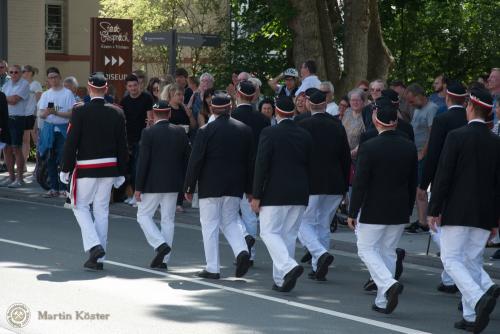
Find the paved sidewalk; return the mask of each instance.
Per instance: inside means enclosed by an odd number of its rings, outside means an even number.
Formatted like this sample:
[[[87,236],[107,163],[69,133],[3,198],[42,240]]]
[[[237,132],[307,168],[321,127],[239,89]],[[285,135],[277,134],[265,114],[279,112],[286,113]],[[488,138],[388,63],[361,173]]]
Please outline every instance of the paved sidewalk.
[[[441,260],[435,255],[438,251],[436,245],[431,241],[428,256],[426,253],[429,237],[429,233],[421,233],[412,235],[404,233],[401,239],[399,246],[407,251],[405,262],[433,267],[442,268]],[[60,206],[64,206],[64,199],[60,198],[44,198],[42,197],[45,192],[38,184],[33,176],[34,164],[29,162],[25,179],[26,185],[19,189],[0,188],[0,197],[34,202]],[[332,247],[337,250],[357,253],[355,234],[346,226],[339,225],[339,227],[335,233],[332,233]],[[176,214],[176,221],[187,224],[199,225],[199,218],[198,209],[194,209],[190,208],[189,204],[185,204],[185,213]],[[496,249],[487,248],[485,252],[485,269],[495,278],[500,278],[500,260],[494,261],[489,259],[490,255],[495,252]],[[129,217],[135,217],[137,209],[123,203],[113,203],[110,207],[110,214],[119,215]],[[7,173],[0,173],[0,181],[7,177]],[[297,256],[303,256],[299,250]]]

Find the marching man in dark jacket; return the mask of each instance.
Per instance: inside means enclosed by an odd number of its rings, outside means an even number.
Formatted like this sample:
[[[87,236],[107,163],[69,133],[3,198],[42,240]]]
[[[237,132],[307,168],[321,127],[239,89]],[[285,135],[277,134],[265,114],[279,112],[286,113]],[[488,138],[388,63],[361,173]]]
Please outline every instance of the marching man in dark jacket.
[[[359,149],[356,176],[354,183],[349,211],[348,225],[353,229],[356,227],[358,254],[367,267],[377,287],[377,296],[372,307],[375,311],[388,314],[393,312],[398,303],[398,295],[403,291],[403,286],[394,278],[396,267],[396,247],[411,214],[415,199],[415,191],[417,179],[417,153],[414,144],[409,140],[404,138],[396,132],[397,120],[397,110],[389,99],[379,99],[375,105],[372,117],[373,123],[379,132],[378,136],[364,143]]]
[[[171,107],[164,101],[160,101],[153,106],[153,117],[154,125],[142,131],[139,152],[135,189],[135,197],[138,204],[137,220],[141,227],[149,244],[155,249],[156,254],[150,265],[151,268],[158,268],[167,269],[167,262],[172,245],[174,233],[174,222],[178,193],[182,191],[184,178],[190,151],[190,146],[187,135],[182,127],[174,125],[169,122]],[[161,232],[153,220],[154,214],[159,205],[161,209]]]
[[[246,274],[250,265],[250,257],[243,233],[238,223],[240,203],[243,194],[250,194],[254,158],[252,130],[240,121],[230,118],[231,101],[228,94],[219,94],[212,97],[211,105],[215,120],[200,128],[197,133],[188,165],[185,183],[185,198],[191,202],[197,181],[198,186],[200,217],[206,261],[206,269],[197,274],[201,278],[220,279],[219,246],[219,229],[223,232],[233,251],[236,258],[236,277],[241,277]]]
[[[304,268],[296,263],[294,256],[297,236],[303,213],[308,203],[309,194],[310,166],[312,143],[311,135],[292,120],[295,105],[290,97],[280,97],[276,104],[276,116],[278,124],[272,127],[267,127],[261,132],[255,166],[252,207],[255,212],[260,212],[260,234],[273,260],[273,289],[282,292],[287,292],[293,289],[299,276],[303,273]]]
[[[333,261],[333,256],[328,251],[330,247],[330,224],[336,211],[348,189],[349,172],[351,163],[350,151],[345,130],[340,121],[326,113],[326,94],[318,90],[307,101],[312,115],[298,122],[298,125],[308,131],[313,139],[311,167],[311,177],[309,187],[309,202],[303,216],[299,231],[299,237],[312,256],[312,271],[308,276],[312,279],[323,281],[328,271],[328,267]]]
[[[455,328],[481,333],[489,323],[489,315],[493,310],[500,292],[500,287],[492,282],[488,275],[483,269],[483,254],[486,243],[491,233],[496,233],[500,222],[500,138],[492,133],[485,123],[485,119],[492,113],[493,98],[486,89],[473,88],[471,92],[466,110],[468,125],[449,132],[446,138],[433,183],[428,213],[429,226],[435,231],[437,225],[441,225],[441,259],[445,269],[452,278],[462,294],[463,319],[455,324]]]
[[[104,96],[107,91],[107,81],[102,73],[95,73],[88,80],[88,90],[92,100],[87,104],[74,107],[64,148],[61,169],[60,178],[63,183],[69,183],[69,173],[73,171],[71,182],[71,200],[73,211],[81,230],[83,240],[84,250],[89,252],[89,258],[83,267],[93,270],[102,270],[107,241],[109,205],[112,187],[118,188],[125,180],[125,175],[128,156],[124,115],[122,110],[117,107],[105,103]],[[89,209],[92,203],[92,215]]]

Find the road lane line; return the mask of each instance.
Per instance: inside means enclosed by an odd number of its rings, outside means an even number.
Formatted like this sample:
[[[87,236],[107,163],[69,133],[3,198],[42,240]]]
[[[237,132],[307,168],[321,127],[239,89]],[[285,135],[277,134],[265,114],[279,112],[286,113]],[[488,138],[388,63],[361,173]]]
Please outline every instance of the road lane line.
[[[407,334],[430,334],[430,333],[387,323],[349,314],[335,311],[302,303],[292,301],[282,298],[270,296],[258,293],[234,288],[205,281],[201,279],[194,278],[168,273],[161,272],[124,263],[109,260],[105,260],[106,264],[114,265],[120,267],[144,272],[156,275],[189,282],[196,284],[205,286],[252,297],[286,305],[302,309],[324,314],[368,325]]]
[[[50,250],[50,248],[27,243],[20,242],[11,240],[5,239],[0,238],[0,242],[2,242],[16,245],[21,246],[32,248],[40,250]]]

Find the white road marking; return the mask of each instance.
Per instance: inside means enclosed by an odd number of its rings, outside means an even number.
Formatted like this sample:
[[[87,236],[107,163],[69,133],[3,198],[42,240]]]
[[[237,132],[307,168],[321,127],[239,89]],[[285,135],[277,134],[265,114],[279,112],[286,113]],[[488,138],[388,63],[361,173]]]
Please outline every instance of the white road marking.
[[[11,240],[5,239],[0,238],[0,242],[2,242],[16,245],[21,246],[32,248],[40,250],[50,250],[50,248],[42,246],[35,245],[27,243],[20,242]]]
[[[188,277],[162,272],[123,263],[107,260],[106,259],[105,263],[116,266],[148,273],[153,274],[158,276],[162,276],[178,280],[187,281],[196,284],[227,291],[230,292],[265,300],[290,306],[323,314],[330,315],[335,317],[353,321],[364,324],[398,332],[408,334],[430,334],[427,332],[421,331],[366,318],[345,313],[335,311],[298,302],[291,301],[286,299],[266,295],[254,292],[242,290],[226,286],[205,281],[201,279]]]

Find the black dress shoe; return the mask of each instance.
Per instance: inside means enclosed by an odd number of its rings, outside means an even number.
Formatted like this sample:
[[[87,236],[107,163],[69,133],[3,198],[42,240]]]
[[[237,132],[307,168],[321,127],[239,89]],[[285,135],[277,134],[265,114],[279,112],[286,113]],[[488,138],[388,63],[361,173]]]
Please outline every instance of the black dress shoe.
[[[498,284],[493,284],[486,292],[486,294],[496,299],[500,296],[500,286],[496,285]]]
[[[401,248],[396,248],[396,252],[397,258],[395,272],[395,279],[398,280],[401,276],[403,272],[403,261],[405,257],[405,250]]]
[[[256,240],[255,239],[253,236],[249,235],[245,236],[245,238],[248,249],[248,251],[251,255],[251,250],[254,245]]]
[[[327,281],[326,278],[318,278],[315,271],[313,270],[311,270],[308,274],[308,278],[312,280],[321,281]]]
[[[333,255],[332,255],[327,252],[326,252],[320,256],[317,263],[316,278],[318,280],[325,280],[326,274],[328,273],[329,265],[333,262],[334,258]]]
[[[203,270],[195,274],[199,277],[209,279],[220,279],[220,274],[218,273],[211,273],[205,270]]]
[[[489,316],[493,310],[496,304],[496,299],[486,294],[485,293],[477,303],[475,307],[476,318],[474,330],[474,333],[479,333],[483,331],[487,326],[489,322]]]
[[[101,262],[97,262],[97,270],[103,270],[103,263]]]
[[[459,291],[456,285],[445,285],[442,283],[440,283],[437,288],[438,291],[450,294],[454,294]]]
[[[153,268],[155,269],[161,269],[166,270],[168,269],[168,265],[166,263],[162,263],[157,266]]]
[[[471,322],[467,321],[464,319],[454,323],[454,328],[468,331],[469,332],[474,332],[475,322]]]
[[[284,280],[283,284],[281,288],[283,292],[288,292],[292,290],[295,287],[297,279],[301,276],[304,270],[303,266],[298,265],[292,269],[284,276]]]
[[[373,292],[371,291],[376,291],[378,290],[377,286],[374,281],[373,281],[371,277],[370,277],[366,283],[364,284],[363,289],[366,291]]]
[[[235,276],[239,278],[239,277],[243,277],[248,271],[250,267],[250,256],[249,252],[245,251],[241,251],[238,255],[236,259],[236,267]]]
[[[377,312],[385,314],[389,314],[391,312],[388,312],[387,308],[383,308],[376,306],[378,305],[373,304],[372,306],[372,310],[376,311]]]
[[[281,287],[280,287],[275,284],[273,284],[272,289],[273,291],[282,292],[283,292]]]
[[[166,243],[162,243],[159,247],[156,248],[156,254],[152,261],[150,265],[151,268],[156,268],[161,264],[164,259],[164,258],[171,250],[170,246]]]
[[[306,252],[303,256],[300,261],[302,263],[308,263],[312,260],[312,256],[308,250],[306,248]]]
[[[105,254],[105,252],[102,246],[101,245],[97,245],[93,247],[92,247],[89,252],[89,261],[97,262],[97,259],[102,258]]]
[[[398,298],[401,293],[402,293],[403,289],[403,285],[398,282],[395,282],[385,293],[385,295],[387,299],[387,303],[386,308],[388,314],[392,313],[397,306],[398,304]]]

